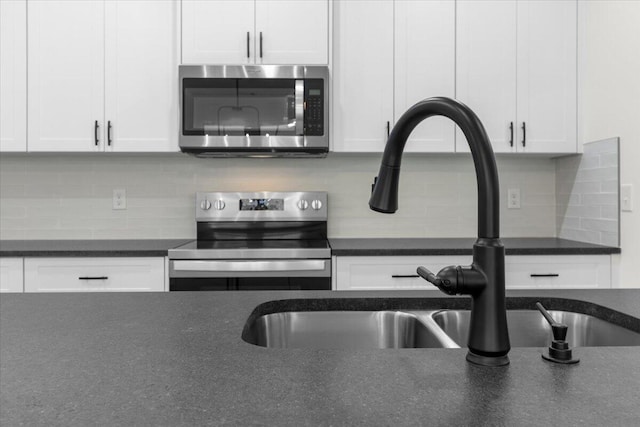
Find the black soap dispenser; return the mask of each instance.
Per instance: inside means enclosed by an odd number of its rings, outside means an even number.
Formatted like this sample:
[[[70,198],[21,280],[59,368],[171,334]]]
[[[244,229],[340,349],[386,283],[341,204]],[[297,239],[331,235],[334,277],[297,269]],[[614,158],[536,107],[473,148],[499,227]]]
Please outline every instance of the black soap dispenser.
[[[556,322],[550,314],[539,301],[535,305],[552,327],[553,339],[551,344],[546,351],[542,352],[542,358],[551,362],[563,364],[575,364],[579,362],[579,358],[573,358],[572,351],[566,339],[568,329],[567,325]]]

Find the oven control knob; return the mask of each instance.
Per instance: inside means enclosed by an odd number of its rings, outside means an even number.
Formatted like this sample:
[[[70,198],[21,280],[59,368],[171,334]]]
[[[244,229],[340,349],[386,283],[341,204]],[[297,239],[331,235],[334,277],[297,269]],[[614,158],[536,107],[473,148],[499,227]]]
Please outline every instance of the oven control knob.
[[[316,199],[311,202],[311,206],[313,210],[320,210],[322,207],[323,206],[321,201]]]
[[[226,205],[224,201],[221,199],[219,199],[214,202],[214,208],[217,210],[222,210],[224,209]]]
[[[297,205],[300,210],[306,210],[309,206],[309,205],[308,201],[302,199],[298,201]]]
[[[209,210],[211,207],[211,202],[205,199],[200,204],[201,209],[204,210]]]

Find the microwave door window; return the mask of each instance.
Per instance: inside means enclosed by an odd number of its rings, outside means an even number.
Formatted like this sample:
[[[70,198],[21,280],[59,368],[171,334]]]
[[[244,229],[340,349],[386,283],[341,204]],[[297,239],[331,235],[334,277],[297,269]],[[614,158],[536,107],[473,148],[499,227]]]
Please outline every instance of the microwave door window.
[[[295,94],[295,81],[288,79],[247,79],[239,81],[239,101],[240,105],[247,105],[255,107],[259,112],[260,121],[258,135],[268,136],[289,135],[296,135]]]
[[[248,136],[255,135],[259,135],[260,123],[260,113],[258,109],[252,106],[244,105],[246,106],[222,106],[217,109],[217,122],[220,124],[215,128],[219,131],[218,135],[228,136],[231,135],[243,135]]]
[[[296,135],[295,86],[295,81],[290,79],[231,79],[196,78],[183,80],[183,135],[194,135],[235,136],[258,135],[263,136]]]
[[[238,90],[234,79],[207,79],[184,79],[183,86],[183,135],[223,135],[223,132],[218,114],[224,107],[228,107],[236,106],[238,102]]]

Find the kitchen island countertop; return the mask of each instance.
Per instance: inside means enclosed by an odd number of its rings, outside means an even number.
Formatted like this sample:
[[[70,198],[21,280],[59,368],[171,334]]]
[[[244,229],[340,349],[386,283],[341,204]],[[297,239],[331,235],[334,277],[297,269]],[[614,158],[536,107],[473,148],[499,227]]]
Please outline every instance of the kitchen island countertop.
[[[389,305],[401,297],[427,304],[434,298],[465,304],[469,299],[444,297],[439,291],[406,292],[268,292],[247,292],[56,294],[3,294],[0,298],[0,425],[355,425],[637,425],[640,420],[638,389],[640,382],[640,347],[576,348],[579,365],[557,366],[541,359],[542,348],[513,348],[510,353],[511,364],[503,368],[478,367],[465,362],[466,349],[311,350],[307,349],[268,349],[249,344],[240,339],[243,328],[254,308],[267,301],[301,299],[325,299],[346,298],[338,303],[351,310],[374,301]],[[588,301],[640,318],[640,290],[561,290],[557,291],[509,291],[511,297],[565,298]]]

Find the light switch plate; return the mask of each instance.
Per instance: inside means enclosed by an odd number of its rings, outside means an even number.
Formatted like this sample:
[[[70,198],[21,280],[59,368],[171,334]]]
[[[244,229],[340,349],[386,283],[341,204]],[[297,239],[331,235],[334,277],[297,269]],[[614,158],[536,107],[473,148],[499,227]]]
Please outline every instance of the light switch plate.
[[[622,185],[621,184],[620,199],[621,207],[621,211],[626,212],[631,212],[633,209],[633,188],[632,184],[626,184]]]

